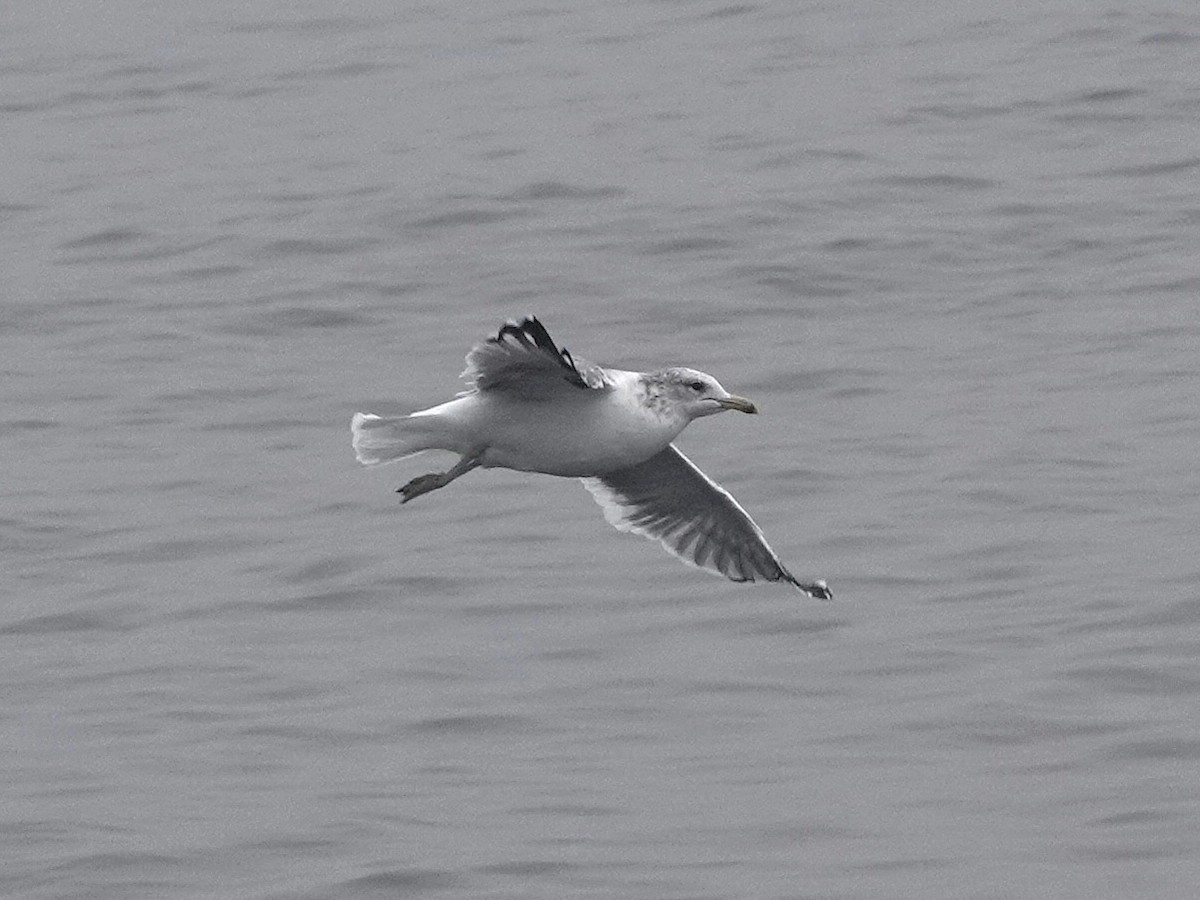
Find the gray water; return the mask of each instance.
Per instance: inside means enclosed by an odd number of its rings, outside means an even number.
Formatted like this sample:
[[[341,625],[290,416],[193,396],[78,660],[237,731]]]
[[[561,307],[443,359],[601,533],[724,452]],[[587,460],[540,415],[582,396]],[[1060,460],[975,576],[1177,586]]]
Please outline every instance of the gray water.
[[[0,895],[27,898],[1106,898],[1191,896],[1200,873],[1200,475],[1200,314],[1200,13],[1085,4],[628,2],[623,4],[176,3],[43,4],[10,0],[0,8],[0,232],[4,253],[0,322],[0,559]],[[450,460],[426,457],[371,471],[354,464],[347,425],[355,410],[401,413],[451,397],[468,346],[529,311],[577,355],[628,368],[692,364],[760,404],[760,417],[722,416],[693,424],[680,446],[743,502],[797,575],[828,578],[838,600],[824,605],[776,585],[736,585],[684,567],[649,542],[613,531],[577,482],[498,471],[479,472],[402,509],[393,488]]]

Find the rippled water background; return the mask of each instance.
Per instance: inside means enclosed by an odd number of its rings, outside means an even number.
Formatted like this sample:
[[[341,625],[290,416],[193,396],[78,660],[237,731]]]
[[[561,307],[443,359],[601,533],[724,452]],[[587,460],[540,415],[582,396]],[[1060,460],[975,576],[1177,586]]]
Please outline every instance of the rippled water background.
[[[35,898],[614,897],[626,898],[1187,897],[1200,874],[1200,475],[1200,315],[1200,15],[1079,4],[630,2],[622,4],[165,3],[37,4],[24,0],[0,10],[0,187],[2,400],[0,894]],[[391,490],[440,458],[366,472],[353,463],[347,424],[353,411],[403,412],[450,397],[468,345],[528,311],[577,354],[626,368],[691,363],[759,402],[764,414],[695,423],[681,446],[743,501],[797,574],[828,578],[839,600],[824,605],[775,586],[737,586],[682,567],[648,542],[614,532],[576,482],[484,471],[403,509]]]

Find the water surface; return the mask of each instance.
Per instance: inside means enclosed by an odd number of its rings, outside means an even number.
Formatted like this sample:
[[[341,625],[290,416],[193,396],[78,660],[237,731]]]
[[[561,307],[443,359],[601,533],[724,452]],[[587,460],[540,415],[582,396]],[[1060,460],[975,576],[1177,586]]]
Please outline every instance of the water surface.
[[[0,229],[6,260],[0,323],[4,505],[0,525],[3,894],[31,898],[349,897],[956,898],[1186,896],[1200,867],[1197,473],[1200,19],[1192,13],[1048,9],[1042,5],[626,3],[555,8],[511,0],[469,10],[440,5],[204,3],[104,5],[103,11],[10,2],[2,14]],[[762,416],[706,419],[683,436],[684,451],[738,496],[797,575],[828,578],[838,602],[819,604],[776,586],[738,586],[683,568],[650,543],[613,531],[576,482],[483,471],[402,510],[391,490],[442,458],[366,472],[353,464],[347,423],[356,409],[402,413],[452,396],[468,345],[530,311],[576,354],[626,368],[692,364],[758,402]]]

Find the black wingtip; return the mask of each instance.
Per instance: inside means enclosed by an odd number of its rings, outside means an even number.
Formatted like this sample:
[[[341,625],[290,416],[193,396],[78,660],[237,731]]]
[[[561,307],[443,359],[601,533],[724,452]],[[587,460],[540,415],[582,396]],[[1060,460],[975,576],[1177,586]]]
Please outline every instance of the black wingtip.
[[[800,585],[800,588],[815,599],[830,601],[834,598],[831,590],[823,580],[819,580],[814,583],[805,585]]]
[[[571,355],[565,347],[559,348],[536,316],[527,315],[519,322],[510,321],[500,328],[499,333],[489,341],[500,344],[507,338],[511,338],[526,346],[533,346],[554,357],[568,374],[570,381],[580,387],[588,387],[579,371]]]
[[[783,570],[783,579],[812,598],[821,600],[828,601],[833,599],[833,595],[827,584],[824,580],[818,580],[812,583],[804,583],[792,576],[790,572]]]
[[[510,336],[522,343],[531,343],[537,347],[555,355],[559,355],[559,350],[543,325],[536,317],[531,315],[525,317],[519,322],[511,321],[502,326],[493,341],[499,343]]]

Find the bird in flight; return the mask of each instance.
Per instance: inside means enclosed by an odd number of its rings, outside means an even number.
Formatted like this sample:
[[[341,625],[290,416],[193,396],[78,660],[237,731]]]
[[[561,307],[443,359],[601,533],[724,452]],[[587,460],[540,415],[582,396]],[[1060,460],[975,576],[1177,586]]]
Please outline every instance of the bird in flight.
[[[496,336],[476,345],[466,356],[468,389],[451,401],[398,418],[357,412],[352,421],[352,444],[359,462],[367,466],[396,461],[434,448],[455,453],[461,458],[447,471],[420,475],[399,488],[403,504],[443,487],[477,467],[502,468],[581,479],[616,528],[660,541],[666,550],[690,564],[737,581],[762,580],[788,583],[815,598],[832,599],[825,581],[802,582],[792,575],[768,544],[762,531],[728,491],[710,479],[671,443],[692,420],[729,410],[752,414],[758,410],[750,400],[729,393],[711,376],[690,368],[674,367],[647,373],[605,368],[577,359],[556,344],[536,317],[503,325]]]

